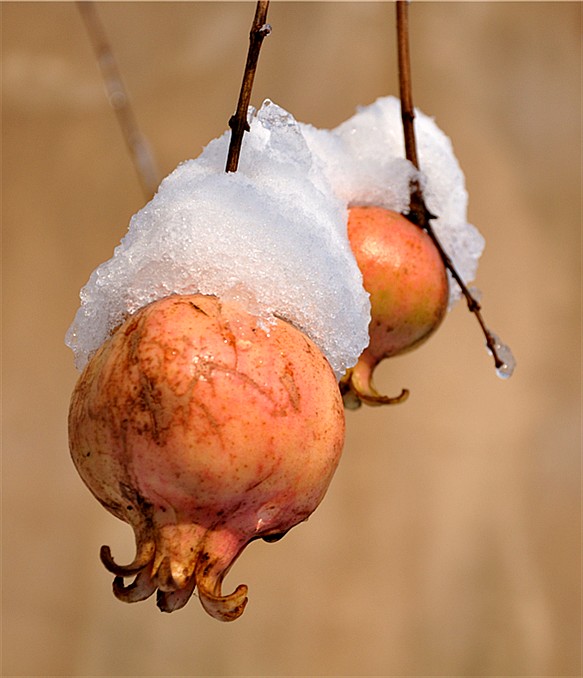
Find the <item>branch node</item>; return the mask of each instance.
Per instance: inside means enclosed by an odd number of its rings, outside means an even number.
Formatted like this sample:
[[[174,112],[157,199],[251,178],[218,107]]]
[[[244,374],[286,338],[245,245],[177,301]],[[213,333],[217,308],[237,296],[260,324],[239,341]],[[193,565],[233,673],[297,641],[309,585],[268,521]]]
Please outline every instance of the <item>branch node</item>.
[[[255,14],[249,36],[249,48],[240,92],[236,111],[229,121],[229,126],[232,131],[229,147],[225,171],[234,173],[237,169],[244,132],[251,131],[247,118],[252,88],[260,51],[263,39],[271,33],[271,25],[266,22],[269,0],[258,0]]]

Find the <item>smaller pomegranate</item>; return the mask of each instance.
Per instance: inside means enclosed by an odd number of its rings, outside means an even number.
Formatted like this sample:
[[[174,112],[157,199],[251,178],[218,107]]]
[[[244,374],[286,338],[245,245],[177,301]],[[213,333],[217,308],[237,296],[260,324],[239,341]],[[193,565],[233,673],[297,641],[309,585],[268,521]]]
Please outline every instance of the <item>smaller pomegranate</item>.
[[[437,329],[446,314],[449,292],[446,268],[437,249],[428,234],[400,214],[383,208],[354,206],[349,209],[348,234],[352,250],[363,276],[363,286],[370,293],[371,321],[369,325],[370,342],[355,366],[343,377],[341,384],[345,405],[350,408],[356,408],[363,402],[374,405],[402,402],[409,394],[405,389],[397,398],[378,394],[372,383],[373,371],[381,360],[406,352],[420,345]]]
[[[247,544],[254,539],[274,540],[308,517],[322,500],[337,465],[344,441],[344,415],[338,386],[331,367],[317,347],[297,329],[280,319],[263,329],[256,318],[235,304],[203,295],[173,296],[154,302],[129,317],[92,357],[79,379],[72,397],[69,419],[70,448],[75,465],[90,490],[111,513],[134,527],[137,556],[128,566],[115,563],[107,546],[102,547],[101,559],[114,575],[113,591],[118,598],[127,602],[143,601],[156,591],[159,609],[168,613],[185,605],[196,588],[204,609],[218,620],[229,621],[239,617],[247,602],[247,587],[242,585],[229,595],[221,593],[221,581]]]

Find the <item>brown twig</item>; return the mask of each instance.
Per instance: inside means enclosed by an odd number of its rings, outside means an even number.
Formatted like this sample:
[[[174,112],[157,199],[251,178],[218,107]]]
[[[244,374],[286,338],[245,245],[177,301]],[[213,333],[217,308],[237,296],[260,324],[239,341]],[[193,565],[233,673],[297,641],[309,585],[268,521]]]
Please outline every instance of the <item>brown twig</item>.
[[[271,31],[271,26],[266,23],[269,0],[258,0],[249,38],[250,42],[244,74],[236,111],[229,121],[229,126],[232,130],[226,166],[226,172],[233,172],[237,170],[240,152],[244,133],[250,129],[247,117],[253,83],[260,51],[263,40]]]
[[[92,0],[83,0],[76,3],[92,43],[107,91],[109,102],[116,114],[125,141],[129,150],[139,180],[146,199],[150,199],[155,192],[159,183],[159,173],[148,143],[139,130],[127,91],[125,87],[104,28],[98,15],[95,4]]]
[[[420,168],[417,153],[414,125],[414,108],[412,98],[412,87],[409,47],[408,0],[397,0],[396,6],[398,49],[399,86],[406,157],[419,171]],[[505,367],[506,363],[499,355],[497,339],[487,327],[481,313],[481,307],[459,275],[452,261],[441,245],[431,225],[431,219],[437,218],[426,207],[418,180],[413,180],[411,186],[410,211],[406,216],[414,223],[425,230],[434,243],[440,255],[445,266],[459,286],[468,306],[469,311],[475,315],[486,339],[486,344],[493,357],[497,369]]]

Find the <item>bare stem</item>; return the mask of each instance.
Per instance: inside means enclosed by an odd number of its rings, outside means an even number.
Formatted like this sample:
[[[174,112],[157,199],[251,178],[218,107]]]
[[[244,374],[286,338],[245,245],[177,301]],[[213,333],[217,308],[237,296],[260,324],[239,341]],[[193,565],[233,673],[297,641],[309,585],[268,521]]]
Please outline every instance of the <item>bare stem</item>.
[[[419,170],[414,124],[415,115],[412,97],[412,88],[409,45],[408,0],[397,0],[396,7],[398,47],[399,84],[401,104],[401,115],[403,124],[406,158]],[[485,336],[487,345],[494,359],[496,368],[502,367],[505,363],[498,354],[496,346],[496,339],[486,325],[482,317],[480,304],[473,296],[458,273],[452,261],[443,248],[431,225],[431,219],[437,218],[426,207],[418,180],[414,180],[411,184],[410,212],[406,216],[414,223],[427,232],[437,248],[445,266],[459,286],[468,306],[469,311],[474,314]]]
[[[232,131],[226,166],[226,172],[233,172],[237,170],[242,142],[244,134],[249,128],[247,117],[253,83],[260,51],[263,40],[271,31],[271,26],[266,23],[269,0],[258,0],[256,10],[249,37],[250,43],[239,97],[236,112],[229,120],[229,126]]]
[[[106,88],[110,104],[114,110],[133,163],[146,199],[150,199],[154,194],[159,183],[159,172],[149,146],[145,138],[139,130],[127,91],[125,87],[104,28],[96,9],[95,3],[91,0],[83,0],[76,3],[93,46]]]
[[[412,87],[410,63],[408,9],[407,2],[397,1],[396,6],[397,15],[399,83],[401,104],[401,114],[403,125],[406,156],[418,170],[419,169],[414,130],[414,120],[415,116],[412,97]]]

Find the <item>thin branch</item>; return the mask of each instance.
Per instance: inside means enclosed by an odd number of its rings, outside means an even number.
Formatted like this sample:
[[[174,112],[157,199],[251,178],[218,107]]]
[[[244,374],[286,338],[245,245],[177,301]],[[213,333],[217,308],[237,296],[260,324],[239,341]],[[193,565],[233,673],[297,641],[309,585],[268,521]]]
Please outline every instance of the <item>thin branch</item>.
[[[83,0],[76,3],[92,43],[107,91],[109,102],[115,113],[146,199],[150,199],[156,191],[160,176],[154,159],[146,139],[139,130],[127,91],[125,87],[103,25],[98,15],[95,4],[92,0]]]
[[[498,352],[499,345],[497,339],[487,327],[482,316],[480,303],[475,299],[458,273],[452,261],[441,245],[430,223],[436,216],[430,213],[426,206],[418,180],[413,180],[411,186],[410,212],[406,216],[414,223],[426,231],[434,243],[440,255],[445,266],[459,286],[468,306],[469,311],[475,315],[486,339],[486,344],[493,357],[497,369],[505,368],[506,364]],[[420,169],[417,153],[414,125],[414,109],[413,105],[409,45],[408,8],[408,0],[397,0],[396,5],[398,49],[399,83],[401,107],[406,157],[418,170]]]
[[[398,38],[398,64],[401,107],[401,114],[403,125],[406,156],[418,170],[419,168],[414,131],[414,108],[412,98],[412,87],[409,46],[409,38],[408,7],[406,2],[397,1],[396,5]]]
[[[269,0],[258,0],[249,38],[250,42],[244,74],[236,111],[229,121],[229,126],[232,131],[226,166],[226,172],[233,172],[237,170],[242,142],[244,133],[250,129],[247,117],[253,83],[260,51],[263,40],[271,31],[271,26],[266,23]]]

